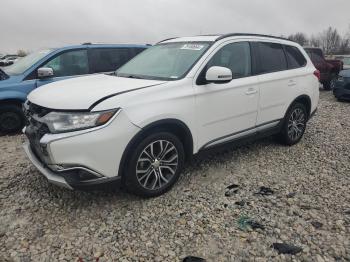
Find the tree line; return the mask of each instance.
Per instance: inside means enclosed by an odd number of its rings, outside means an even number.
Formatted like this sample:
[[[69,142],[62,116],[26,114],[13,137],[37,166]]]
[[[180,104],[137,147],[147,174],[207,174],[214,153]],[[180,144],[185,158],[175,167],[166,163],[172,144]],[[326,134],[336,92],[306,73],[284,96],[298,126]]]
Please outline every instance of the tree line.
[[[321,32],[316,35],[309,36],[304,33],[300,32],[295,33],[288,36],[287,38],[298,43],[303,46],[309,46],[322,48],[325,54],[331,55],[344,54],[350,54],[350,25],[347,34],[342,35],[338,32],[336,28],[330,27]]]

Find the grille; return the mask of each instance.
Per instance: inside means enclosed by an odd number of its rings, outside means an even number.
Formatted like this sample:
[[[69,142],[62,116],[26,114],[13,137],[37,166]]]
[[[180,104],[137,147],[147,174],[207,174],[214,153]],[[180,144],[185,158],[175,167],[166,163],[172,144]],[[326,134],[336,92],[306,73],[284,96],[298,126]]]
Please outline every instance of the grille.
[[[24,113],[26,117],[26,128],[25,133],[30,143],[31,148],[36,155],[42,162],[47,163],[48,161],[48,153],[45,147],[40,144],[40,139],[46,134],[51,133],[47,125],[37,120],[37,119],[46,115],[50,110],[46,108],[39,106],[29,102],[26,102],[24,106]]]
[[[28,101],[24,106],[24,113],[26,117],[26,122],[27,128],[31,133],[35,133],[32,136],[35,134],[36,139],[41,139],[45,134],[50,133],[50,131],[47,125],[37,120],[37,118],[40,118],[51,112],[51,110],[37,105],[32,103]]]

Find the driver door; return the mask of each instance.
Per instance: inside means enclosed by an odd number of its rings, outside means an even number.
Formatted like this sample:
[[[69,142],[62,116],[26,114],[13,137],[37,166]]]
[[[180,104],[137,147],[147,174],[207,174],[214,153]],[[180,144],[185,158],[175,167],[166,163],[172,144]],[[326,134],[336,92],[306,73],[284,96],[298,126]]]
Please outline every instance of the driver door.
[[[198,80],[195,86],[196,98],[196,109],[198,133],[198,148],[205,148],[244,136],[254,132],[257,117],[259,93],[257,76],[252,76],[252,64],[251,51],[249,42],[233,42],[220,47],[207,63],[199,77],[205,77],[206,70],[213,66],[219,66],[231,69],[233,78],[229,83],[208,83],[198,84]]]
[[[37,87],[53,82],[62,80],[73,77],[78,76],[89,74],[89,65],[88,61],[87,50],[83,49],[84,50],[77,50],[67,51],[58,55],[40,67],[45,67],[52,68],[55,76],[51,77],[42,79],[38,79],[36,82]]]

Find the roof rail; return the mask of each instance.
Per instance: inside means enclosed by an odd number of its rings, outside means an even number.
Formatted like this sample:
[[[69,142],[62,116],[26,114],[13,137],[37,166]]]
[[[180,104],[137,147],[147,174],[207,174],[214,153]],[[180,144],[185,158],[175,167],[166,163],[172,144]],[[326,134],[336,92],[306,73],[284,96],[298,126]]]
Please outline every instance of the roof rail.
[[[170,37],[172,38],[168,38],[160,41],[155,44],[157,44],[170,40],[178,38],[179,37]]]
[[[226,34],[222,35],[215,40],[216,41],[218,41],[228,37],[241,36],[254,36],[265,37],[269,38],[285,40],[292,41],[292,40],[286,38],[273,36],[269,35],[260,34],[246,33],[228,33],[230,34]]]
[[[82,43],[82,45],[91,45],[93,43],[89,42],[84,42],[86,43]]]

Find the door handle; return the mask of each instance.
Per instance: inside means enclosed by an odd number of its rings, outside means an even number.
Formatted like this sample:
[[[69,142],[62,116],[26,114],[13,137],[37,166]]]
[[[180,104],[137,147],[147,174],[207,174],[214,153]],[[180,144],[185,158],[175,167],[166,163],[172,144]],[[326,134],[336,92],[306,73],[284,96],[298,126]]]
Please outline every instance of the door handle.
[[[248,88],[248,90],[244,93],[247,95],[251,95],[257,93],[257,89],[253,88]]]
[[[289,86],[295,86],[296,85],[296,81],[292,80],[289,80],[288,85]]]

